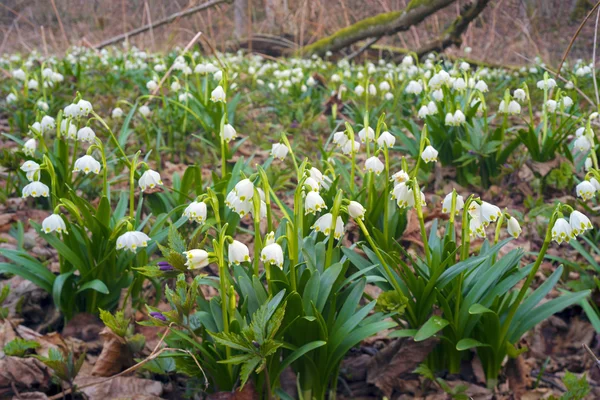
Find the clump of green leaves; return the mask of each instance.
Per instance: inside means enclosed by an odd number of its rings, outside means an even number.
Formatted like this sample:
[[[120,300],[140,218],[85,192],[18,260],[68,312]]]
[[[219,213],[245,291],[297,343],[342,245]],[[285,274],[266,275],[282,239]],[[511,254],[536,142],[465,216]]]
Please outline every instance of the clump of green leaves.
[[[382,292],[377,299],[376,310],[381,312],[388,313],[394,313],[400,316],[404,313],[408,303],[408,299],[405,295],[400,292],[396,291],[389,291],[385,292]]]
[[[587,379],[586,375],[584,374],[579,378],[574,374],[568,371],[566,371],[565,375],[562,380],[563,383],[568,390],[559,398],[551,397],[551,400],[581,400],[585,398],[590,392],[590,388]]]
[[[0,321],[1,321],[7,318],[9,313],[9,309],[6,307],[2,307],[2,305],[7,298],[9,294],[10,290],[10,288],[8,285],[4,285],[0,291]]]
[[[7,356],[20,357],[24,357],[30,350],[34,350],[40,347],[40,345],[38,342],[24,339],[20,338],[16,338],[9,342],[4,346],[3,351]]]
[[[552,188],[560,190],[564,190],[571,187],[573,182],[573,176],[572,167],[569,163],[565,162],[561,162],[559,168],[552,169],[548,174],[545,179],[547,186]]]
[[[117,335],[124,338],[127,334],[130,322],[130,318],[126,318],[123,311],[117,311],[114,315],[107,311],[99,309],[101,319],[105,325],[109,328]]]
[[[85,359],[85,353],[82,353],[77,359],[71,349],[66,354],[56,348],[50,348],[47,357],[41,356],[33,356],[53,370],[56,377],[65,382],[72,388],[74,380],[78,374]]]

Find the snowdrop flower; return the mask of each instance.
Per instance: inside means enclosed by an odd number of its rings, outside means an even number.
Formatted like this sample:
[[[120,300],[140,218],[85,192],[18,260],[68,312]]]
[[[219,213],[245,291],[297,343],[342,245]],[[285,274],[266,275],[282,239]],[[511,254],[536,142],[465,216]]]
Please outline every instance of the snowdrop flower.
[[[406,67],[413,65],[414,60],[413,60],[412,56],[408,55],[404,57],[402,61],[402,65]]]
[[[392,193],[392,199],[396,201],[398,207],[403,208],[410,207],[414,205],[414,201],[413,190],[408,187],[404,181],[394,186]]]
[[[584,166],[586,171],[589,171],[592,167],[593,166],[592,159],[589,157],[587,157],[585,161],[585,165]],[[32,140],[34,139],[29,139]]]
[[[55,119],[49,116],[44,116],[41,121],[40,125],[41,125],[42,132],[45,133],[49,132],[55,129],[56,125],[55,123]]]
[[[375,86],[376,85],[370,84],[368,87],[369,95],[374,96],[377,94],[377,90]]]
[[[181,86],[179,82],[177,81],[173,81],[170,87],[172,91],[176,92],[180,90],[181,88]]]
[[[553,88],[556,87],[556,82],[554,79],[550,78],[546,79],[548,80],[541,80],[537,82],[537,88],[542,90],[547,89],[549,89],[548,90]]]
[[[431,114],[430,110],[427,105],[422,105],[418,112],[418,117],[422,119],[424,119],[429,115]],[[451,114],[447,114],[451,117],[453,116]]]
[[[317,169],[318,168],[312,167],[309,172],[311,178],[315,179],[319,184],[320,185],[324,184],[325,178],[321,172]]]
[[[124,113],[122,109],[118,107],[117,107],[112,110],[112,114],[111,115],[113,119],[117,119],[123,117]]]
[[[357,141],[351,142],[353,141],[348,140],[342,147],[342,153],[347,155],[352,153],[352,152],[356,153],[359,151],[361,143]]]
[[[444,96],[443,91],[440,89],[438,89],[434,91],[433,90],[432,95],[433,99],[438,102],[443,100]]]
[[[515,239],[519,237],[520,233],[522,232],[522,228],[520,226],[518,222],[515,218],[511,216],[508,221],[507,224],[507,230],[509,234],[515,238]]]
[[[284,160],[287,155],[289,150],[285,144],[279,143],[274,143],[272,146],[271,152],[271,156],[272,156],[281,160]]]
[[[153,92],[154,91],[158,88],[158,83],[153,80],[151,80],[146,83],[146,87],[149,91]]]
[[[187,217],[190,221],[194,221],[200,224],[205,223],[207,216],[207,205],[203,202],[194,201],[189,204],[183,212],[183,216]]]
[[[36,162],[31,160],[27,160],[20,168],[21,170],[26,173],[26,177],[30,182],[39,180],[39,175],[38,171],[40,171],[40,165]],[[37,175],[37,180],[36,178]]]
[[[391,92],[386,92],[384,96],[385,100],[389,101],[393,100],[394,96]]]
[[[572,81],[568,81],[565,85],[565,89],[570,90],[574,88],[574,83]]]
[[[33,79],[32,79],[28,81],[28,88],[31,90],[38,90],[39,86],[39,82],[37,80]]]
[[[85,155],[75,161],[74,166],[73,172],[84,172],[85,176],[91,172],[98,174],[100,174],[101,164],[90,155]]]
[[[23,197],[40,197],[40,196],[44,197],[48,197],[48,194],[50,191],[49,187],[38,181],[34,181],[29,184],[23,188]]]
[[[77,105],[79,109],[79,115],[82,116],[87,117],[89,113],[93,111],[93,109],[92,104],[88,101],[82,99],[78,101]]]
[[[585,202],[593,197],[596,191],[596,189],[594,186],[590,181],[584,180],[576,186],[576,190],[577,196],[582,198]]]
[[[568,96],[564,96],[561,101],[563,105],[566,109],[570,108],[574,103],[572,99]]]
[[[519,88],[514,91],[513,96],[516,99],[521,102],[523,102],[525,101],[527,96],[525,91],[524,90]]]
[[[312,87],[315,86],[317,82],[316,81],[312,76],[308,76],[310,77],[306,80],[306,84],[308,87]]]
[[[345,131],[341,131],[334,133],[333,139],[333,143],[340,147],[343,147],[349,140],[348,136],[346,135]]]
[[[595,189],[596,191],[600,191],[600,182],[594,178],[592,177],[589,181]]]
[[[422,85],[419,82],[415,81],[410,81],[407,86],[405,90],[405,92],[409,94],[413,94],[417,95],[421,93],[423,89]]]
[[[373,140],[374,138],[375,133],[373,129],[370,127],[365,128],[367,129],[364,128],[359,131],[358,135],[361,141],[365,142],[368,138],[368,140]]]
[[[409,175],[403,170],[401,170],[395,173],[391,176],[391,180],[394,181],[395,184],[397,184],[405,182],[409,180]]]
[[[384,168],[384,164],[380,161],[378,157],[374,156],[373,156],[366,160],[365,165],[365,170],[369,172],[373,172],[377,175],[378,175],[382,172]]]
[[[578,236],[576,235],[583,234],[587,230],[592,229],[593,227],[591,222],[587,216],[580,212],[575,210],[571,214],[569,217],[570,221],[570,225],[572,232],[573,236]]]
[[[383,92],[388,92],[391,88],[390,84],[386,81],[382,81],[379,85],[379,89]]]
[[[204,250],[200,249],[194,249],[187,251],[183,252],[187,260],[185,264],[189,270],[199,269],[205,267],[209,264],[209,257],[208,253]]]
[[[151,111],[149,107],[145,105],[142,105],[139,109],[139,113],[144,117],[148,117],[151,113]]]
[[[556,220],[551,232],[552,234],[552,240],[554,240],[560,244],[564,241],[568,241],[573,238],[572,228],[565,218],[560,218]]]
[[[361,97],[365,90],[363,86],[359,85],[357,85],[354,90],[355,94]]]
[[[460,65],[460,69],[464,71],[466,71],[470,69],[470,64],[466,62],[463,61]],[[468,47],[464,50],[466,54],[470,53],[471,48],[470,47]]]
[[[76,104],[71,104],[67,106],[66,106],[63,111],[64,117],[69,118],[78,118],[80,115],[80,109],[78,105]]]
[[[364,219],[364,217],[366,210],[361,204],[355,201],[350,201],[350,202],[348,206],[348,213],[352,218],[357,219]]]
[[[469,221],[469,233],[472,238],[477,236],[478,237],[483,238],[486,236],[485,227],[481,220],[478,216],[471,216],[470,220]]]
[[[234,241],[228,245],[229,263],[238,265],[244,262],[249,262],[251,261],[248,247],[244,244],[236,240],[232,240]]]
[[[377,141],[378,146],[382,148],[386,147],[389,148],[393,147],[395,144],[396,139],[390,132],[386,131],[385,131],[380,134],[380,135]]]
[[[15,79],[23,81],[26,79],[26,74],[22,69],[19,69],[12,71],[12,75]]]
[[[331,232],[332,220],[333,217],[331,213],[327,213],[317,219],[311,228],[316,232],[322,232],[326,236],[330,236]],[[340,239],[344,232],[344,225],[342,219],[338,215],[336,222],[334,234],[334,239]]]
[[[29,156],[33,156],[37,148],[37,144],[36,140],[32,138],[26,141],[23,146],[23,151],[25,155]]]
[[[283,268],[284,258],[283,254],[283,250],[278,243],[274,242],[269,244],[262,249],[261,254],[261,261],[266,264],[276,265],[280,268]]]
[[[521,107],[517,101],[513,100],[509,101],[508,106],[503,99],[500,103],[499,108],[499,112],[505,114],[513,114],[515,115],[520,113],[521,111]]]
[[[581,137],[585,132],[586,128],[585,127],[581,127],[576,130],[576,137]]]
[[[574,148],[580,152],[584,152],[585,153],[589,151],[591,147],[591,144],[589,140],[586,136],[582,135],[582,136],[577,137],[574,142]]]
[[[10,93],[6,98],[6,103],[8,104],[15,103],[17,101],[17,97],[14,93]]]
[[[238,182],[235,186],[233,190],[241,202],[249,201],[253,198],[254,192],[254,184],[250,180],[246,178]]]
[[[216,102],[226,102],[226,95],[224,90],[222,86],[220,85],[211,92],[211,101]]]
[[[64,232],[62,233],[67,233],[65,223],[63,219],[57,214],[52,214],[43,220],[42,225],[42,232],[48,234],[55,231],[59,233]]]
[[[442,212],[445,213],[450,213],[450,212],[452,208],[452,203],[453,193],[448,193],[445,197],[442,204]],[[464,207],[464,201],[463,196],[457,194],[456,196],[455,205],[455,212],[458,214]]]
[[[143,173],[138,182],[139,185],[142,191],[144,191],[148,188],[153,189],[158,185],[162,185],[163,183],[161,179],[160,174],[154,170],[148,169]]]
[[[77,129],[75,125],[69,120],[63,120],[62,119],[61,124],[60,132],[68,138],[71,139],[75,139],[77,134]]]
[[[230,124],[225,124],[223,130],[221,139],[227,142],[227,143],[237,138],[237,133],[233,126]]]
[[[465,80],[462,78],[458,78],[453,82],[453,86],[454,90],[459,91],[463,91],[465,90],[467,85],[466,84]]]
[[[486,82],[482,80],[479,80],[475,85],[475,89],[481,92],[487,92],[488,90],[488,86]]]
[[[438,152],[435,148],[430,145],[423,150],[421,157],[426,163],[437,161]]]
[[[230,207],[232,210],[240,215],[240,217],[243,217],[251,213],[253,208],[253,204],[251,200],[251,199],[244,201],[240,200],[238,197],[234,197]]]
[[[41,100],[39,100],[36,104],[39,109],[45,112],[47,112],[49,108],[49,104]]]
[[[556,111],[557,107],[557,102],[554,100],[548,100],[546,103],[546,107],[548,111],[548,112],[553,113]]]
[[[116,245],[117,250],[123,249],[128,250],[135,253],[139,247],[147,247],[150,237],[145,234],[145,233],[137,231],[130,231],[125,233],[118,237]]]
[[[310,190],[317,192],[320,190],[320,183],[315,180],[314,178],[310,177],[308,177],[304,182],[304,184],[310,188]]]
[[[93,143],[96,137],[95,133],[94,132],[91,128],[86,126],[86,127],[81,128],[77,133],[77,139],[84,142]]]
[[[305,203],[305,214],[313,214],[323,209],[327,209],[324,199],[321,197],[319,193],[314,191],[310,191],[306,196]]]
[[[445,125],[448,126],[453,126],[457,125],[455,121],[454,117],[452,113],[447,113],[445,119]]]
[[[480,217],[483,223],[486,227],[490,222],[494,222],[500,217],[502,213],[499,207],[496,206],[487,202],[483,201],[480,207]]]

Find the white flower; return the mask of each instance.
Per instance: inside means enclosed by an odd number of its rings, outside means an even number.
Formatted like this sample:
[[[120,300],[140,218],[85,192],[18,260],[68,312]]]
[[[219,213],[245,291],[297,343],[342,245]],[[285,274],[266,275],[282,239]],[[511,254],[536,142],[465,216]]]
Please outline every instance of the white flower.
[[[12,71],[12,75],[15,79],[23,81],[26,79],[26,74],[22,69],[19,69]]]
[[[569,96],[564,96],[562,99],[562,103],[564,106],[564,107],[568,109],[568,108],[572,106],[574,102],[573,101]]]
[[[513,94],[513,97],[519,101],[523,102],[525,101],[527,96],[525,91],[524,90],[519,88],[520,89],[516,89]]]
[[[86,175],[91,172],[98,174],[100,174],[101,164],[90,155],[85,155],[75,161],[74,166],[73,172],[82,172]]]
[[[395,184],[397,184],[405,182],[409,180],[409,175],[403,170],[401,170],[392,175],[391,180],[394,181]]]
[[[359,85],[357,85],[354,90],[356,94],[357,95],[361,97],[365,90],[363,86]]]
[[[594,178],[592,177],[589,181],[595,189],[596,191],[600,191],[600,182]]]
[[[548,100],[546,103],[546,107],[548,111],[548,112],[553,113],[556,111],[557,107],[557,102],[554,100]]]
[[[310,87],[311,87],[315,86],[317,82],[316,81],[312,76],[309,76],[309,77],[306,82],[306,85]]]
[[[151,114],[151,111],[149,107],[145,105],[143,105],[139,108],[139,112],[142,116],[147,117]]]
[[[465,90],[467,85],[466,84],[465,80],[462,78],[458,78],[453,82],[453,86],[454,90],[458,91],[462,91]]]
[[[53,118],[49,116],[44,116],[41,121],[40,125],[41,125],[42,132],[45,133],[49,132],[55,129],[56,126],[54,118]]]
[[[79,115],[82,116],[88,116],[89,113],[93,111],[93,109],[92,104],[88,101],[81,99],[77,104],[77,105],[79,109]]]
[[[596,188],[590,181],[584,180],[576,186],[576,190],[577,196],[581,197],[584,201],[591,199],[594,195],[596,191]]]
[[[567,220],[563,218],[556,219],[556,221],[552,229],[552,240],[554,240],[560,244],[564,241],[568,241],[573,238],[572,228]]]
[[[37,81],[38,80],[32,79],[28,81],[28,85],[29,89],[34,90],[38,90],[39,86],[39,82]]]
[[[287,155],[289,150],[285,144],[279,143],[275,143],[272,145],[271,154],[272,156],[281,160],[284,160]]]
[[[471,216],[469,223],[469,233],[471,237],[473,237],[477,236],[483,238],[486,236],[485,227],[481,220],[478,216]]]
[[[312,167],[309,172],[311,178],[315,179],[319,184],[320,185],[324,184],[325,178],[321,172],[317,169],[318,168]]]
[[[185,264],[189,270],[199,269],[205,267],[209,264],[209,257],[208,253],[204,250],[200,249],[194,249],[187,251],[183,252],[187,260]]]
[[[151,80],[146,83],[146,88],[151,92],[157,89],[158,87],[158,83],[153,80]]]
[[[335,133],[334,132],[333,140],[333,144],[334,142],[337,146],[342,147],[349,141],[348,137],[345,132],[346,131],[340,131]]]
[[[511,216],[508,221],[507,224],[507,230],[509,234],[515,238],[518,238],[522,230],[518,222],[515,218]]]
[[[150,237],[145,234],[145,233],[137,231],[130,231],[125,233],[118,237],[116,245],[117,250],[123,249],[128,250],[135,253],[138,248],[143,247],[147,247]]]
[[[49,189],[48,186],[38,181],[33,181],[24,187],[22,191],[22,196],[25,198],[29,196],[36,197],[48,197],[49,193]]]
[[[306,185],[310,187],[310,190],[317,192],[320,190],[320,183],[315,180],[314,178],[310,177],[309,177],[304,181],[305,185]]]
[[[501,113],[510,114],[520,114],[521,110],[521,107],[517,101],[513,100],[512,99],[506,107],[504,100],[500,102],[499,110]]]
[[[589,157],[587,157],[585,161],[585,170],[588,171],[592,168],[593,164],[592,159]],[[32,138],[31,140],[33,140]]]
[[[181,86],[179,82],[177,81],[173,81],[170,87],[171,87],[171,90],[175,92],[179,91],[181,88]]]
[[[488,90],[488,86],[486,82],[482,80],[479,80],[475,85],[475,89],[481,92],[487,92]]]
[[[485,226],[491,222],[494,222],[500,217],[502,213],[499,207],[484,201],[483,200],[480,209],[480,217]]]
[[[17,100],[17,96],[13,93],[9,93],[6,98],[6,103],[8,104],[15,103]]]
[[[323,209],[327,209],[324,199],[321,197],[319,193],[314,191],[310,191],[306,196],[305,203],[305,214],[313,214]]]
[[[375,86],[376,85],[370,84],[368,87],[369,95],[374,96],[377,94],[377,90]]]
[[[375,133],[373,129],[371,127],[367,127],[365,131],[365,128],[364,128],[359,131],[358,135],[361,141],[365,142],[367,139],[368,137],[368,140],[373,140],[374,138]]]
[[[585,135],[580,135],[582,136],[577,137],[574,142],[574,148],[578,150],[580,152],[584,152],[584,153],[590,150],[591,146],[591,144],[589,140]]]
[[[250,180],[246,178],[238,182],[233,189],[239,200],[243,202],[252,200],[254,193],[254,184]]]
[[[261,254],[261,261],[266,264],[276,265],[280,268],[283,268],[284,257],[283,254],[283,250],[279,244],[274,242],[269,244],[262,249]]]
[[[583,233],[587,230],[592,229],[593,227],[591,222],[587,216],[580,212],[575,210],[571,214],[569,218],[570,220],[570,225],[573,235],[576,236]]]
[[[189,204],[183,212],[183,216],[187,217],[190,221],[194,221],[200,224],[205,223],[207,216],[207,205],[203,202],[194,201]]]
[[[382,172],[384,168],[384,164],[380,161],[378,157],[374,156],[373,156],[366,160],[365,165],[365,170],[369,172],[373,172],[377,175],[378,175]]]
[[[396,139],[390,132],[386,131],[385,131],[383,132],[382,132],[377,140],[377,142],[378,146],[382,148],[385,147],[390,148],[394,146],[395,144]]]
[[[64,221],[59,214],[52,214],[43,220],[42,225],[42,232],[46,233],[50,233],[55,231],[60,233],[62,232],[66,233],[66,226]]]
[[[444,96],[444,94],[442,90],[440,89],[438,89],[434,91],[433,90],[432,95],[433,99],[438,102],[443,100]]]
[[[333,217],[331,213],[327,213],[317,219],[311,228],[312,229],[317,232],[322,232],[325,236],[329,236],[331,232],[332,220]],[[344,225],[342,219],[338,215],[336,222],[334,234],[334,239],[340,239],[344,232]]]
[[[541,80],[537,82],[537,87],[542,90],[545,89],[551,89],[555,87],[556,86],[556,82],[554,79],[550,78],[546,79],[548,80]]]
[[[438,152],[435,148],[430,145],[423,150],[421,157],[426,163],[437,161]]]
[[[23,151],[25,155],[29,156],[33,156],[37,148],[37,144],[36,140],[32,138],[26,141],[23,146]]]
[[[364,219],[365,214],[366,210],[361,204],[355,201],[350,201],[349,205],[348,206],[348,213],[352,218],[357,219]]]
[[[111,113],[112,118],[117,119],[123,117],[124,113],[122,109],[118,107],[117,107],[112,110],[112,115]]]
[[[416,81],[410,81],[407,86],[405,90],[405,92],[409,94],[413,94],[417,95],[421,93],[423,89],[422,84]]]
[[[148,188],[153,189],[158,185],[162,185],[163,183],[161,179],[160,174],[154,170],[148,169],[143,173],[138,182],[139,185],[142,191],[144,191]]]
[[[234,264],[238,265],[243,262],[249,262],[251,261],[248,247],[244,244],[236,240],[232,240],[234,241],[228,245],[228,249],[229,259],[230,264]]]
[[[383,92],[388,92],[391,88],[390,84],[386,81],[382,81],[379,85],[379,89]]]
[[[359,151],[360,147],[360,142],[356,141],[353,142],[349,140],[349,141],[345,143],[342,147],[342,153],[348,155],[346,154],[351,154],[352,152],[356,153]]]
[[[221,139],[225,141],[225,142],[229,142],[237,137],[237,133],[233,126],[230,124],[225,124],[223,130]]]
[[[63,111],[64,117],[69,118],[77,118],[81,115],[81,111],[80,107],[76,104],[71,104],[67,106],[66,106]]]
[[[409,66],[413,65],[413,60],[412,56],[408,55],[403,58],[402,63],[403,66]]]
[[[20,168],[21,170],[26,173],[26,177],[30,182],[35,180],[35,181],[39,180],[39,175],[38,171],[40,171],[40,165],[36,162],[31,160],[27,160]]]
[[[43,100],[39,100],[36,104],[38,108],[46,112],[48,111],[49,107],[49,105],[45,102]]]
[[[445,119],[445,125],[448,126],[453,126],[457,125],[455,121],[454,117],[452,113],[447,113]]]
[[[430,112],[430,110],[427,105],[422,105],[418,112],[418,117],[422,119],[425,119],[428,115],[432,114]],[[451,114],[447,114],[450,115],[451,117]]]
[[[68,138],[70,139],[74,139],[76,138],[77,130],[76,126],[69,120],[62,120],[61,123],[60,132]]]
[[[86,127],[81,128],[77,133],[77,139],[81,141],[84,141],[89,143],[93,143],[96,137],[95,133],[94,132],[91,128],[86,126]]]
[[[576,130],[576,137],[581,137],[585,132],[586,128],[585,127],[581,127]]]
[[[450,212],[452,208],[452,203],[453,193],[448,193],[445,197],[442,204],[442,212],[445,213],[450,213]],[[457,214],[463,209],[464,205],[464,201],[463,196],[457,194],[456,196],[455,205],[455,211]]]
[[[392,193],[392,199],[396,201],[398,207],[403,208],[410,207],[414,205],[414,199],[413,190],[407,186],[405,182],[402,182],[394,186]]]
[[[224,90],[222,86],[220,85],[211,92],[211,101],[216,102],[226,102],[226,95]]]

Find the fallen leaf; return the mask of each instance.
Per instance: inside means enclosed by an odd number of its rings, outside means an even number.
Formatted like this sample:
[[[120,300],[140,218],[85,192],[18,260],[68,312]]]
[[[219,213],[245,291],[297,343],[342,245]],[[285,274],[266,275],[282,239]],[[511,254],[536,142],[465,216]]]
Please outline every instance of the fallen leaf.
[[[504,370],[507,378],[510,391],[514,394],[515,399],[520,399],[524,395],[529,384],[530,372],[524,361],[523,357],[520,355],[516,358],[509,358]]]
[[[102,351],[92,371],[92,375],[104,377],[108,377],[116,374],[133,364],[133,358],[130,350],[125,340],[113,332],[108,328],[104,328],[100,333],[104,340]]]
[[[212,394],[208,395],[207,400],[253,400],[258,398],[257,394],[252,383],[250,382],[244,386],[244,387],[241,391],[237,390],[230,392],[219,392]]]
[[[28,358],[12,357],[8,356],[0,359],[0,398],[6,398],[5,395],[9,394],[13,394],[13,388],[18,391],[35,389],[44,391],[50,388],[51,376],[49,369],[41,362],[34,358]]]
[[[91,400],[100,400],[122,398],[142,400],[140,399],[150,400],[159,399],[163,392],[163,387],[160,382],[147,379],[132,377],[119,377],[104,382],[107,378],[97,377],[77,377],[74,382],[84,394]],[[93,383],[99,383],[93,386],[83,387]]]

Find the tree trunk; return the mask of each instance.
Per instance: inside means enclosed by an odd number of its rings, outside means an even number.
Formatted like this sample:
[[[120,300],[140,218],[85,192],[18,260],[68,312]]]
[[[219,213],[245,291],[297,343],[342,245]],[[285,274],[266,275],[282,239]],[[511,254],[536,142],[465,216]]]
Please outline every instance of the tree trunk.
[[[286,19],[289,13],[288,0],[265,0],[265,7],[266,25],[268,32],[276,34],[283,33],[287,33],[288,29],[288,25]]]
[[[247,15],[248,7],[248,0],[234,0],[234,34],[236,39],[240,39],[244,37],[248,34],[248,13]]]

